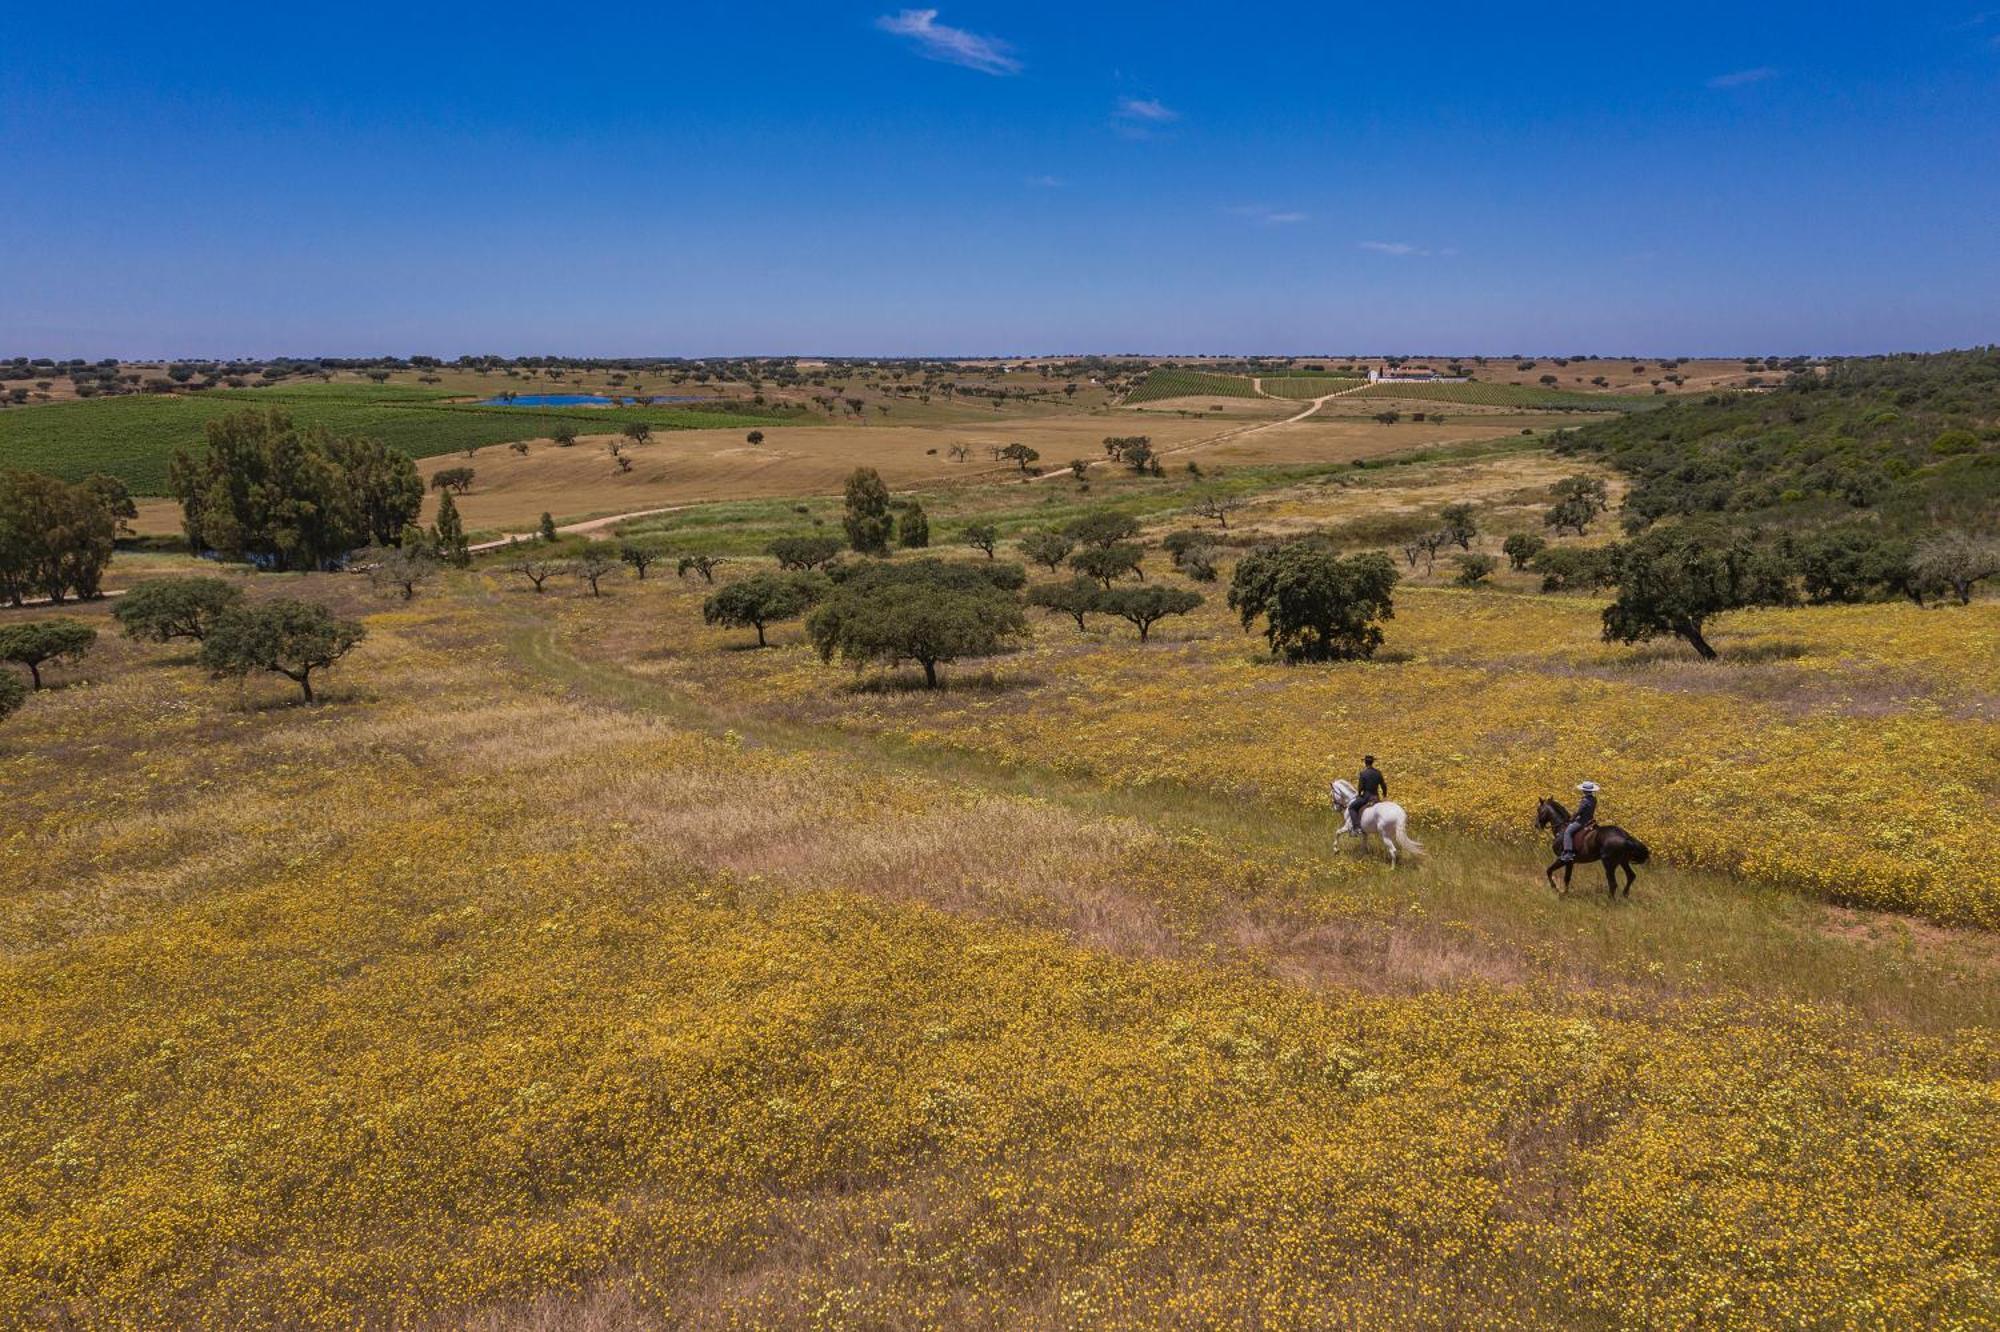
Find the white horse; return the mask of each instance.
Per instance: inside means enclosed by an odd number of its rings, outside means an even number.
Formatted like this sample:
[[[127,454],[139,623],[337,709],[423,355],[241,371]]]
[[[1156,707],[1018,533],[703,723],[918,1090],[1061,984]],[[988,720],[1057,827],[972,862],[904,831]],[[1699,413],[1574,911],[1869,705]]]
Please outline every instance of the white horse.
[[[1356,788],[1345,779],[1334,779],[1330,793],[1333,806],[1340,814],[1341,834],[1346,835],[1359,835],[1364,847],[1369,833],[1377,835],[1386,849],[1392,868],[1397,864],[1398,849],[1415,854],[1422,854],[1423,845],[1407,835],[1407,814],[1400,805],[1384,799],[1368,805],[1361,813],[1359,833],[1354,834],[1346,811],[1358,795]]]

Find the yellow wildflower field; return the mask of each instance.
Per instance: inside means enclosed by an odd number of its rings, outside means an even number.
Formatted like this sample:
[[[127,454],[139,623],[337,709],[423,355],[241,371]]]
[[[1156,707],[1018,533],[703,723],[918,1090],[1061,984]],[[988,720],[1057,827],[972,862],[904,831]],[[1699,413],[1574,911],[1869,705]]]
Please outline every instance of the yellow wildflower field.
[[[1105,779],[1214,785],[1253,810],[1315,800],[1327,750],[1374,704],[1412,707],[1413,752],[1395,766],[1415,809],[1481,807],[1467,698],[1425,713],[1385,678],[1479,682],[1495,715],[1535,684],[1448,594],[1412,594],[1390,640],[1410,661],[1320,674],[1272,669],[1211,614],[1152,645],[1045,631],[984,690],[864,693],[795,646],[744,654],[689,614],[700,592],[658,577],[602,600],[512,593],[475,574],[387,612],[332,576],[293,581],[366,617],[371,636],[304,709],[280,685],[208,682],[183,651],[112,640],[0,729],[0,1325],[55,1328],[649,1325],[710,1327],[1987,1326],[2000,1314],[2000,1109],[1990,1022],[1939,1032],[1857,1010],[1806,976],[1749,993],[1686,973],[1584,976],[1498,932],[1439,917],[1360,860],[1188,830],[1042,783],[906,764],[864,739],[911,737]],[[1645,703],[1648,745],[1713,720],[1706,697],[1618,678],[1573,634],[1574,686]],[[1975,688],[1926,687],[1917,745],[1977,727]],[[1852,972],[1930,980],[1900,952],[1830,940]],[[1972,947],[1952,989],[1991,984],[1989,960]],[[1755,738],[1775,755],[1788,720],[1768,704]]]
[[[1379,754],[1420,838],[1426,826],[1520,844],[1532,841],[1536,800],[1547,794],[1573,805],[1575,783],[1588,777],[1606,787],[1600,817],[1637,833],[1666,862],[1804,890],[1837,903],[1916,912],[1942,922],[2000,926],[2000,864],[1992,853],[2000,806],[2000,604],[1930,610],[1891,604],[1747,612],[1720,621],[1725,662],[1705,665],[1674,648],[1633,649],[1598,641],[1598,604],[1587,599],[1422,586],[1403,587],[1378,661],[1292,669],[1273,663],[1223,606],[1225,584],[1207,586],[1208,604],[1183,620],[1165,620],[1143,650],[1121,621],[1080,635],[1066,619],[1041,621],[1024,651],[962,669],[979,686],[940,693],[857,689],[852,673],[822,665],[791,631],[774,653],[727,653],[735,637],[699,625],[699,589],[662,587],[642,638],[623,639],[624,659],[660,680],[825,721],[1128,784],[1187,785],[1300,807],[1324,807],[1329,779],[1357,768],[1363,751]]]

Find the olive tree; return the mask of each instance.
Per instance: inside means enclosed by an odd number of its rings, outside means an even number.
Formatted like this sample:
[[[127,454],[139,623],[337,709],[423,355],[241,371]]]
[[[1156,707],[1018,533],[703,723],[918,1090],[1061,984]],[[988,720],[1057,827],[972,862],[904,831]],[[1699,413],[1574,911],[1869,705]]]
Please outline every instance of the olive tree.
[[[1789,604],[1794,598],[1787,569],[1748,532],[1712,521],[1695,521],[1654,528],[1611,554],[1611,576],[1617,588],[1616,600],[1603,610],[1603,639],[1630,644],[1667,634],[1686,641],[1704,661],[1719,656],[1706,637],[1707,624],[1722,613],[1752,606]]]
[[[703,621],[710,625],[755,629],[758,648],[767,647],[766,628],[767,624],[799,618],[818,601],[824,590],[824,579],[811,575],[767,573],[757,574],[722,587],[707,597],[703,606]]]
[[[425,544],[412,542],[384,550],[369,570],[370,578],[379,590],[399,590],[404,600],[412,599],[418,586],[434,577],[438,569],[438,561]]]
[[[1143,587],[1127,587],[1099,591],[1095,610],[1127,619],[1137,628],[1141,644],[1148,641],[1150,630],[1157,621],[1167,616],[1187,614],[1203,604],[1204,598],[1200,594],[1181,588],[1154,585]]]
[[[1469,551],[1473,540],[1478,536],[1478,530],[1473,505],[1460,503],[1446,506],[1440,513],[1440,533],[1446,543],[1455,544],[1465,551]]]
[[[1089,546],[1076,552],[1070,559],[1071,567],[1079,573],[1096,580],[1107,590],[1116,579],[1129,575],[1135,575],[1143,581],[1142,563],[1144,552],[1142,547],[1129,543],[1117,543],[1104,546]]]
[[[926,687],[936,688],[938,666],[965,658],[991,655],[1027,631],[1019,598],[986,573],[986,566],[951,566],[933,559],[906,565],[877,565],[856,572],[840,583],[807,620],[807,633],[825,661],[838,656],[852,664],[913,662],[923,669]]]
[[[1019,543],[1022,553],[1034,562],[1044,565],[1053,573],[1075,548],[1075,542],[1069,537],[1061,533],[1052,531],[1030,532],[1019,539]]]
[[[200,662],[216,674],[240,678],[261,670],[282,675],[299,685],[305,703],[315,701],[311,681],[314,671],[331,667],[363,639],[366,630],[358,622],[336,618],[325,606],[291,599],[276,599],[259,605],[232,609],[219,619],[202,645]]]
[[[727,561],[723,558],[704,553],[693,553],[680,557],[677,563],[677,576],[685,578],[690,572],[698,574],[705,583],[714,584],[715,571]]]
[[[633,568],[636,576],[641,581],[645,580],[649,567],[659,559],[661,552],[656,548],[636,541],[628,541],[621,544],[618,549],[618,558],[624,563]]]
[[[542,593],[547,579],[555,574],[560,566],[557,561],[543,556],[528,555],[516,560],[509,567],[512,571],[520,574],[529,580],[537,594]]]
[[[1265,635],[1273,653],[1291,662],[1369,658],[1384,639],[1380,622],[1393,617],[1392,592],[1399,578],[1388,557],[1376,551],[1343,558],[1315,542],[1297,541],[1253,552],[1236,566],[1228,599],[1230,607],[1238,612],[1247,631],[1260,616],[1266,621]]]
[[[41,669],[44,665],[79,660],[96,640],[96,629],[75,620],[45,620],[0,627],[0,659],[26,667],[30,674],[33,688],[39,690],[43,684]]]
[[[189,575],[148,580],[132,587],[112,608],[112,614],[127,638],[162,643],[179,638],[202,641],[219,616],[241,602],[242,594],[238,586],[218,578]]]
[[[1508,536],[1502,544],[1502,551],[1515,571],[1525,570],[1531,562],[1548,544],[1544,538],[1530,533],[1517,533]]]
[[[784,569],[800,571],[812,570],[828,564],[837,558],[845,547],[841,540],[829,536],[780,537],[769,544],[767,551]]]
[[[1959,531],[1946,531],[1928,538],[1918,544],[1910,562],[1911,573],[1918,584],[1949,588],[1961,604],[1969,604],[1973,588],[1977,583],[2000,575],[2000,542]]]
[[[619,553],[606,542],[588,542],[581,550],[576,558],[569,563],[569,572],[588,585],[592,597],[601,596],[600,581],[617,567],[620,559]]]
[[[964,544],[981,551],[990,559],[994,557],[999,538],[997,529],[994,525],[986,523],[969,524],[963,531],[962,538]]]
[[[1040,584],[1029,590],[1026,597],[1027,604],[1054,614],[1066,615],[1072,618],[1080,632],[1087,628],[1085,616],[1099,610],[1099,600],[1105,591],[1089,577],[1078,576],[1063,582]]]

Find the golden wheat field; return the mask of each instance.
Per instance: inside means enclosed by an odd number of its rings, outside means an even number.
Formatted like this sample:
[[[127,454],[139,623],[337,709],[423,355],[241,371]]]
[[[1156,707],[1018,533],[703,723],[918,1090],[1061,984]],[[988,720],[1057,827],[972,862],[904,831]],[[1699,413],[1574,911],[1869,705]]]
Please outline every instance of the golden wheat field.
[[[699,623],[700,583],[664,575],[536,595],[496,565],[391,603],[339,574],[250,581],[363,614],[371,634],[308,709],[274,683],[212,683],[183,651],[106,639],[0,733],[9,822],[0,850],[0,1322],[21,1327],[1740,1326],[1985,1326],[1996,1317],[2000,1109],[1992,1078],[2000,963],[1985,936],[1815,905],[1814,897],[1990,924],[1996,887],[1976,848],[1993,819],[1992,655],[1953,665],[1925,615],[1888,606],[1747,615],[1731,626],[1723,675],[1595,643],[1589,601],[1410,587],[1380,662],[1311,672],[1271,666],[1214,601],[1152,642],[1044,623],[1024,652],[960,670],[936,697],[821,664],[782,626],[767,653]],[[1524,803],[1587,768],[1665,861],[1622,908],[1542,890]],[[1398,873],[1330,845],[1318,788],[1361,745],[1380,747],[1434,854]],[[1858,819],[1848,766],[1898,785],[1953,775],[1893,820]],[[1944,613],[1982,644],[2000,627],[1989,604]]]

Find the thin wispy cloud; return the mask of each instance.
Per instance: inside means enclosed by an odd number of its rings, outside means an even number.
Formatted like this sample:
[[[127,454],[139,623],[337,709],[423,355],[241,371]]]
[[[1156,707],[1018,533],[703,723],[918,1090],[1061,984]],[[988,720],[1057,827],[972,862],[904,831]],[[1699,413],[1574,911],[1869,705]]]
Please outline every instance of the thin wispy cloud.
[[[1032,188],[1045,189],[1054,189],[1061,188],[1064,183],[1061,179],[1053,175],[1040,175],[1027,178],[1026,184]]]
[[[991,75],[1004,76],[1018,74],[1024,66],[1011,53],[1008,44],[996,38],[973,33],[937,22],[939,11],[935,9],[905,9],[896,14],[879,17],[875,22],[878,29],[909,40],[924,58],[958,65]]]
[[[1406,242],[1393,242],[1369,240],[1359,242],[1359,248],[1368,252],[1397,257],[1409,257],[1428,256],[1431,251]]]
[[[1158,100],[1127,97],[1121,97],[1118,101],[1114,114],[1123,120],[1153,124],[1165,124],[1178,120],[1180,114]]]
[[[1763,66],[1726,73],[1712,77],[1707,82],[1707,88],[1718,90],[1738,88],[1764,82],[1778,77],[1779,71],[1774,67]]]
[[[1230,206],[1226,211],[1232,215],[1251,219],[1266,225],[1291,225],[1309,220],[1309,214],[1302,211],[1277,209],[1261,204]]]

